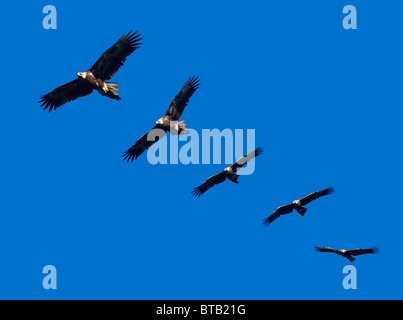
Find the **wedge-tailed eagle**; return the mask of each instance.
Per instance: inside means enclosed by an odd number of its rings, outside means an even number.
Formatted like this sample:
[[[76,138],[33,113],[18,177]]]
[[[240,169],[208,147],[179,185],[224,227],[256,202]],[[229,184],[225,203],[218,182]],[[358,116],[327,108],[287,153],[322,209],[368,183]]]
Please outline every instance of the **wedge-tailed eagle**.
[[[235,173],[241,168],[246,165],[247,162],[263,153],[263,147],[258,147],[253,151],[249,153],[241,158],[231,166],[226,168],[220,173],[210,177],[204,183],[197,187],[193,189],[192,193],[195,197],[199,197],[209,189],[218,184],[222,183],[227,179],[235,183],[238,183],[239,175]]]
[[[171,134],[184,134],[188,133],[185,125],[184,120],[178,122],[184,110],[188,103],[190,98],[199,87],[200,81],[196,76],[191,76],[185,83],[180,91],[172,101],[168,109],[163,117],[156,121],[154,128],[149,131],[137,140],[135,144],[123,154],[122,158],[128,162],[138,158],[140,155],[152,145],[158,141],[158,139],[150,139],[152,131],[158,129],[162,129],[163,132],[171,132]]]
[[[49,112],[56,109],[66,103],[76,99],[90,94],[95,89],[102,95],[117,100],[121,99],[118,95],[118,83],[105,82],[111,79],[123,64],[128,56],[140,46],[142,38],[140,38],[141,34],[132,31],[127,34],[124,34],[114,45],[104,52],[95,64],[87,71],[77,73],[78,78],[66,84],[60,86],[49,93],[41,97],[39,101],[44,110],[49,108]]]
[[[295,209],[301,216],[304,216],[308,208],[302,207],[312,201],[317,199],[323,196],[331,194],[334,192],[334,188],[330,187],[321,191],[315,192],[310,194],[302,199],[293,201],[292,203],[287,205],[278,207],[273,214],[272,214],[266,219],[263,222],[264,225],[267,226],[282,215],[289,214]]]
[[[351,262],[352,262],[356,259],[352,256],[356,256],[368,254],[374,254],[379,252],[379,248],[378,247],[374,247],[369,249],[361,249],[343,250],[345,249],[339,250],[328,247],[319,247],[315,246],[315,250],[318,252],[328,252],[337,254],[342,256],[346,258]]]

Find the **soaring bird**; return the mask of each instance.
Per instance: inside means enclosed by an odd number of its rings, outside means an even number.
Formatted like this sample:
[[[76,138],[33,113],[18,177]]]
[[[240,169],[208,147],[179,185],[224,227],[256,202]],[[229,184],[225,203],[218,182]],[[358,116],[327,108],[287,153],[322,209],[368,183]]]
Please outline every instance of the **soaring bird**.
[[[279,217],[283,215],[291,213],[294,209],[302,216],[304,216],[307,210],[304,206],[312,201],[317,199],[323,196],[331,194],[334,192],[334,188],[330,187],[321,191],[315,192],[310,194],[302,199],[293,201],[292,203],[287,205],[278,207],[273,214],[263,221],[263,225],[267,226]]]
[[[111,79],[123,64],[128,56],[140,46],[142,38],[140,33],[130,31],[128,34],[124,34],[114,45],[104,52],[95,64],[87,71],[77,73],[78,78],[66,84],[62,85],[40,98],[39,102],[45,111],[49,107],[49,112],[56,109],[66,103],[76,99],[90,94],[95,89],[102,95],[117,100],[121,99],[118,95],[118,83],[105,82]]]
[[[342,256],[346,258],[351,262],[352,262],[356,259],[351,256],[356,256],[368,254],[374,254],[379,252],[379,248],[378,247],[374,247],[369,249],[363,249],[343,250],[345,249],[339,250],[328,247],[319,247],[315,246],[315,250],[318,252],[329,252],[337,254]]]
[[[223,182],[227,179],[235,183],[238,183],[239,175],[235,173],[241,168],[245,166],[247,162],[263,153],[263,147],[258,147],[253,151],[249,153],[241,158],[231,166],[226,168],[220,173],[210,177],[204,183],[197,187],[193,189],[192,193],[195,197],[199,197],[209,189],[218,184]]]
[[[169,131],[172,134],[184,134],[188,133],[185,126],[184,120],[178,122],[184,110],[188,103],[190,98],[199,87],[200,81],[196,76],[191,76],[185,83],[180,91],[172,101],[168,109],[163,117],[156,121],[154,128],[149,131],[137,140],[137,142],[121,156],[128,162],[138,158],[140,155],[152,145],[158,141],[158,139],[150,139],[149,134],[153,132],[153,130],[162,129],[165,133]]]

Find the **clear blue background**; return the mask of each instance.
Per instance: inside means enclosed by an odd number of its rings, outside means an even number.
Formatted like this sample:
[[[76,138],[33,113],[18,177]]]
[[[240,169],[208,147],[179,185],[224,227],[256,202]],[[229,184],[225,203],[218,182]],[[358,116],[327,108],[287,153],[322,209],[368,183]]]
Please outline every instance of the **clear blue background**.
[[[53,1],[2,4],[1,23],[2,96],[1,105],[0,298],[39,299],[402,299],[402,184],[402,55],[403,5],[397,1],[169,1]],[[239,186],[228,182],[212,189],[199,199],[192,198],[190,191],[210,176],[222,170],[226,165],[150,165],[145,154],[132,164],[123,162],[120,156],[164,114],[170,102],[190,75],[200,76],[201,84],[183,115],[188,127],[195,129],[256,129],[256,144],[265,147],[265,154],[256,160],[256,172],[251,176],[241,177]],[[43,112],[37,102],[40,96],[75,78],[77,72],[86,70],[123,34],[133,29],[143,33],[143,46],[130,56],[113,80],[119,82],[121,101],[108,100],[96,93],[65,105],[51,113]],[[350,262],[336,255],[315,253],[313,244],[347,249],[376,246],[382,248],[379,255],[359,257],[354,264],[358,273],[358,289],[346,291],[342,285],[342,268]],[[336,187],[336,194],[311,203],[305,218],[295,214],[282,217],[266,229],[260,223],[279,206],[329,186]],[[58,290],[42,289],[42,268],[50,263],[58,270]],[[342,8],[353,3],[358,9],[358,30],[344,30]],[[58,13],[58,30],[44,30],[42,8],[48,4],[56,6]]]

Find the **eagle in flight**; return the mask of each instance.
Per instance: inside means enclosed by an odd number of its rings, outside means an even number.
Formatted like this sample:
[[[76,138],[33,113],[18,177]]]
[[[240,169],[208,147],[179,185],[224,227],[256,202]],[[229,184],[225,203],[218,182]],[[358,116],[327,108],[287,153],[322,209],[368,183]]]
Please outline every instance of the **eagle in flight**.
[[[247,162],[263,153],[263,147],[258,147],[253,151],[249,153],[241,158],[231,166],[226,168],[220,173],[210,177],[204,183],[197,187],[193,189],[192,193],[195,197],[199,197],[209,189],[218,184],[223,182],[227,179],[235,183],[238,183],[239,175],[235,173],[241,168],[245,166]]]
[[[128,162],[138,158],[140,155],[152,145],[157,142],[160,137],[155,137],[155,139],[151,139],[152,135],[148,136],[155,130],[159,129],[166,134],[168,131],[172,134],[184,134],[188,133],[185,126],[184,120],[178,122],[184,110],[188,103],[190,98],[199,87],[200,81],[196,76],[191,76],[185,83],[180,91],[172,101],[168,109],[163,117],[156,121],[156,125],[149,131],[137,140],[135,144],[123,154],[122,158]]]
[[[330,187],[321,191],[315,192],[310,194],[302,199],[293,201],[292,203],[287,205],[278,207],[273,214],[263,221],[263,225],[267,226],[279,217],[283,215],[291,213],[294,209],[302,216],[304,216],[307,210],[304,206],[312,201],[317,199],[323,196],[331,194],[334,192],[334,188]]]
[[[77,73],[77,79],[60,86],[49,93],[41,97],[39,101],[44,110],[49,108],[49,112],[56,109],[66,103],[76,99],[90,94],[95,89],[102,95],[117,100],[121,99],[118,95],[118,83],[106,82],[106,80],[110,80],[124,63],[127,57],[141,45],[140,41],[142,40],[140,33],[130,31],[128,34],[124,34],[114,45],[104,52],[95,64],[87,71]]]
[[[369,249],[361,249],[343,250],[345,249],[339,250],[328,247],[319,247],[315,246],[315,250],[318,252],[328,252],[337,254],[342,256],[346,258],[351,262],[352,262],[356,259],[351,256],[356,256],[368,254],[374,254],[379,252],[379,248],[378,247],[374,247]]]

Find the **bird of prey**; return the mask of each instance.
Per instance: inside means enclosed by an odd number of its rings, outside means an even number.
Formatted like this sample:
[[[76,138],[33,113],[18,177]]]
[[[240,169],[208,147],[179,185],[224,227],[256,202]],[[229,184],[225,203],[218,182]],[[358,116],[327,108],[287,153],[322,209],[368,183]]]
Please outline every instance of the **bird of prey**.
[[[130,31],[128,34],[124,34],[114,45],[104,52],[94,65],[87,71],[77,73],[77,79],[60,86],[49,93],[41,97],[39,101],[44,110],[49,108],[49,112],[56,109],[66,103],[76,99],[90,94],[95,89],[102,95],[116,100],[120,100],[118,93],[118,83],[106,82],[106,80],[110,80],[124,63],[129,55],[140,46],[142,38],[140,33]]]
[[[210,177],[204,183],[197,187],[193,189],[192,193],[195,197],[199,197],[209,189],[218,184],[222,183],[227,179],[235,183],[238,183],[239,175],[235,173],[241,168],[245,166],[247,162],[263,153],[263,147],[258,147],[253,151],[239,159],[239,160],[229,167],[226,168],[220,173]]]
[[[304,206],[314,200],[326,195],[332,194],[335,188],[331,187],[321,191],[315,192],[310,194],[302,199],[293,201],[292,203],[287,205],[278,207],[273,214],[263,221],[263,225],[267,226],[279,217],[283,215],[291,213],[294,209],[302,216],[304,216],[307,210]]]
[[[361,249],[343,250],[345,249],[339,250],[328,247],[319,247],[315,246],[315,250],[318,252],[328,252],[337,254],[342,256],[346,258],[351,262],[352,262],[356,259],[351,256],[356,256],[368,254],[374,254],[379,252],[379,248],[378,247],[374,247],[369,249]]]
[[[150,139],[149,134],[155,130],[159,129],[166,133],[168,131],[172,134],[184,134],[188,133],[185,126],[184,120],[178,122],[184,110],[188,103],[190,98],[199,87],[200,81],[196,76],[191,76],[185,83],[180,91],[172,101],[168,109],[163,117],[156,121],[154,128],[149,131],[137,140],[135,144],[123,154],[122,158],[128,162],[138,158],[140,155],[152,145],[157,142],[160,137],[156,137],[156,139]]]

